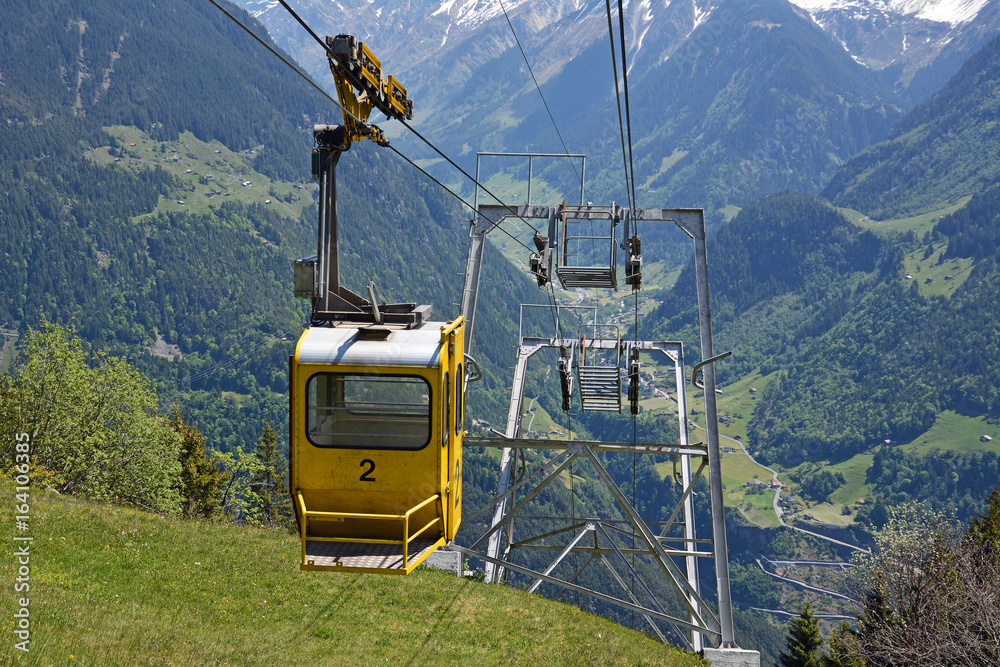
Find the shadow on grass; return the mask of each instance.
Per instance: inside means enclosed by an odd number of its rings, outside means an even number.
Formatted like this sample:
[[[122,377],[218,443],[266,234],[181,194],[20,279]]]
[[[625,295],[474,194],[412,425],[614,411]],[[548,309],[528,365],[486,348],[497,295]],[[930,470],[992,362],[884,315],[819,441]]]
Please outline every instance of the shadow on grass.
[[[315,628],[319,627],[323,618],[330,616],[332,612],[341,609],[351,599],[355,597],[353,594],[359,586],[361,582],[361,575],[355,575],[352,582],[342,587],[332,599],[325,605],[318,609],[314,616],[312,621],[302,626],[293,636],[293,638],[299,638],[307,632],[313,633]],[[332,575],[335,576],[345,576],[343,575]]]
[[[428,633],[424,640],[414,652],[406,663],[407,667],[414,665],[419,656],[423,654],[429,642],[434,639],[442,625],[446,619],[450,621],[454,620],[455,616],[451,611],[455,603],[464,592],[468,586],[470,582],[466,580],[444,608],[437,610],[438,620]]]

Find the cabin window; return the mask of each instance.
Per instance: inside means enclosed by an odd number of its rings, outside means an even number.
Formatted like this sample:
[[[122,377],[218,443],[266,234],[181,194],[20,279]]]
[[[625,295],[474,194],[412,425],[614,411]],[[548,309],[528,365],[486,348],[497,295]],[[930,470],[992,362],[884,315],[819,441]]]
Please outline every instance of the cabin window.
[[[444,376],[445,415],[444,424],[442,430],[443,434],[442,445],[446,445],[449,437],[451,420],[451,409],[452,405],[450,389],[450,376],[447,371]]]
[[[463,407],[464,381],[463,366],[459,362],[456,378],[456,411],[455,434],[459,435],[463,426]]]
[[[307,437],[314,446],[327,447],[414,450],[421,449],[429,443],[431,431],[431,392],[429,382],[418,376],[317,373],[308,380],[306,408]]]

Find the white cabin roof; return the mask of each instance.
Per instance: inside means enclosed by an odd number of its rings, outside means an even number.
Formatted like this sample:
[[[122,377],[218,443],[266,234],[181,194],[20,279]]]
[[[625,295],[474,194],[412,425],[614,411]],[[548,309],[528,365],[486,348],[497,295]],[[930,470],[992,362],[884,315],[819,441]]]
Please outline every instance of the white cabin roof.
[[[447,323],[439,322],[427,322],[417,329],[393,329],[386,340],[361,339],[359,326],[311,327],[305,330],[297,346],[297,363],[304,364],[421,367],[436,367],[439,361],[441,346],[441,328]]]

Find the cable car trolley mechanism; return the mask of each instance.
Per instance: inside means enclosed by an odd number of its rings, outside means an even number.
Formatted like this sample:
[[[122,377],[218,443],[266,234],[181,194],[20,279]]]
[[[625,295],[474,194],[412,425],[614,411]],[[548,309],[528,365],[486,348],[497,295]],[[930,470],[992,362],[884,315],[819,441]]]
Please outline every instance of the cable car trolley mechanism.
[[[430,305],[387,304],[373,283],[368,284],[366,299],[339,284],[335,165],[354,140],[369,139],[382,146],[388,143],[380,129],[366,122],[373,107],[396,119],[412,118],[412,104],[402,86],[391,76],[383,80],[380,63],[365,45],[348,34],[326,39],[327,50],[345,120],[342,126],[317,125],[314,129],[313,175],[319,182],[319,221],[317,255],[295,261],[295,295],[312,300],[311,326],[303,332],[290,359],[289,486],[301,538],[300,569],[408,574],[436,549],[453,539],[461,523],[462,419],[464,385],[464,318],[433,323]]]

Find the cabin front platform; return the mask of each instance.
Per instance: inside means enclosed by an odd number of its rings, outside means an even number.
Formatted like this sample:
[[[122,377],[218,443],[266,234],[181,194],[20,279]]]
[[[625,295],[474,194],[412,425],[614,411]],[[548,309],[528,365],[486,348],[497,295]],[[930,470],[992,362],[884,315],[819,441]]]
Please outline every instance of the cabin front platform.
[[[306,538],[303,560],[300,570],[335,570],[339,572],[375,573],[384,574],[409,574],[439,547],[444,545],[444,539],[413,539],[404,553],[404,545],[396,543],[343,542]]]

